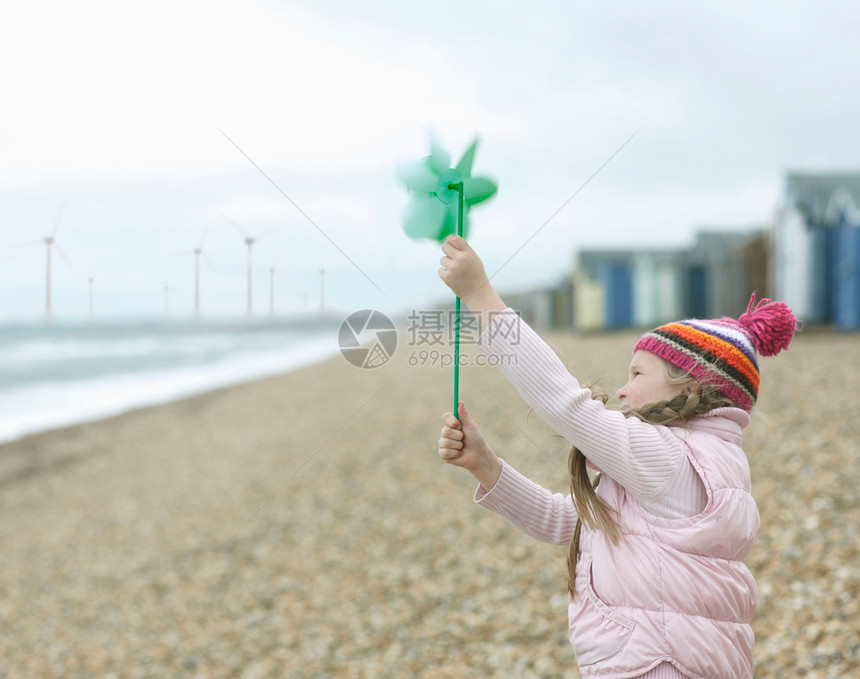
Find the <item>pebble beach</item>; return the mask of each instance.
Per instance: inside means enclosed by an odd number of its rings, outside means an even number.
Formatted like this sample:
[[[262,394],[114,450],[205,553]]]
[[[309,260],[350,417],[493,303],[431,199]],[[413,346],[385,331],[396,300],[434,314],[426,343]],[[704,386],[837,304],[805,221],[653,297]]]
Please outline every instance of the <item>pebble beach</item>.
[[[357,369],[340,356],[285,374],[96,422],[31,436],[0,447],[0,678],[374,678],[579,678],[567,636],[565,548],[536,543],[471,501],[475,485],[469,473],[442,463],[436,451],[442,412],[451,410],[451,369],[419,356],[404,336],[392,359],[377,369]],[[800,333],[787,353],[761,360],[762,390],[745,442],[763,529],[747,561],[761,590],[754,623],[756,679],[795,677],[833,679],[860,675],[860,336],[810,329]],[[466,346],[460,394],[495,451],[522,472],[554,491],[567,492],[566,459],[569,446],[527,407],[496,367],[479,365],[478,350]],[[574,374],[613,393],[624,377],[636,333],[584,335],[543,333]]]

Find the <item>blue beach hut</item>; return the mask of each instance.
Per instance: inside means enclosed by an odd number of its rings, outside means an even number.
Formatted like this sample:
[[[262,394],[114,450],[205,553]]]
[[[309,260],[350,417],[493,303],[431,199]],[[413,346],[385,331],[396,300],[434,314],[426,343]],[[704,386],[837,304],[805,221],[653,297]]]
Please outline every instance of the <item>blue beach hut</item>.
[[[808,174],[792,173],[787,176],[785,202],[778,215],[774,229],[775,282],[778,296],[789,304],[800,318],[813,323],[831,323],[840,329],[860,329],[860,210],[860,174]]]
[[[590,283],[589,287],[599,290],[599,294],[591,297],[591,303],[598,302],[602,308],[598,311],[593,309],[588,311],[589,321],[599,320],[602,329],[612,329],[627,328],[633,326],[633,285],[632,264],[633,252],[626,250],[588,250],[579,252],[578,263],[578,287],[586,281]],[[580,303],[577,307],[577,316],[585,311]],[[578,322],[577,326],[583,329],[583,322]],[[580,293],[576,299],[584,298]]]

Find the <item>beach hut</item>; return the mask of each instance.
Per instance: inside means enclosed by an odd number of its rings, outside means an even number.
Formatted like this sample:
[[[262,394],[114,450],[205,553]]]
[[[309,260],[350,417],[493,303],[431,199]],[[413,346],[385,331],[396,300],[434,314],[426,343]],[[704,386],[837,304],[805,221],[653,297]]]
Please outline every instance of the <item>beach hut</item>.
[[[772,264],[770,254],[770,235],[769,230],[763,229],[751,235],[749,240],[739,246],[738,251],[738,256],[744,263],[748,291],[757,293],[759,298],[768,297],[772,298],[775,296],[771,282],[771,274]]]
[[[604,291],[601,282],[588,276],[584,269],[578,266],[574,269],[573,284],[574,329],[585,332],[598,331],[605,327],[604,313],[605,303]]]
[[[633,284],[632,273],[629,265],[623,264],[609,263],[601,268],[601,280],[605,293],[605,320],[607,329],[614,329],[630,327],[633,323]]]
[[[519,313],[522,318],[530,325],[537,328],[550,328],[555,327],[554,318],[554,292],[552,288],[505,293],[503,297],[508,305]]]
[[[553,327],[570,329],[574,327],[574,285],[572,273],[565,276],[551,292],[552,296],[552,317]]]
[[[632,258],[633,284],[633,322],[635,326],[651,328],[684,315],[683,304],[683,291],[685,286],[683,261],[684,253],[680,250],[649,250],[633,253]]]
[[[634,253],[628,250],[583,250],[578,255],[576,271],[577,301],[576,309],[577,317],[577,327],[581,329],[615,329],[633,326],[633,285],[632,264]],[[601,309],[588,308],[586,312],[587,322],[579,317],[584,312],[581,297],[585,297],[588,304],[600,303]],[[582,285],[582,295],[578,289]]]
[[[813,318],[811,304],[812,250],[813,252],[812,231],[808,226],[804,217],[792,204],[786,204],[778,212],[773,235],[774,271],[774,285],[777,297],[787,303],[798,317],[811,322],[822,319]]]
[[[760,230],[734,231],[709,229],[698,232],[694,244],[686,253],[686,276],[687,284],[685,305],[688,317],[711,318],[726,316],[736,317],[745,310],[751,293],[755,291],[761,296],[766,294],[766,290],[758,287],[767,281],[767,258],[766,231]]]
[[[833,321],[836,326],[845,329],[860,329],[860,210],[856,207],[850,194],[845,189],[838,189],[832,197],[825,216],[825,223],[832,226],[835,255],[832,281],[833,301],[832,305]]]
[[[711,230],[699,232],[693,245],[685,250],[584,250],[579,253],[574,273],[575,327],[580,330],[611,329],[633,327],[648,328],[682,317],[712,318],[722,316],[737,316],[745,310],[751,291],[767,296],[768,240],[765,230],[750,229],[745,231],[725,231]]]
[[[857,251],[860,225],[857,207],[860,203],[860,174],[810,174],[792,173],[787,176],[785,201],[778,212],[774,227],[774,279],[777,296],[786,301],[800,318],[813,323],[832,323],[842,329],[860,329],[860,255]]]
[[[708,297],[707,270],[703,263],[691,262],[685,267],[684,274],[686,285],[684,292],[685,297],[684,306],[685,312],[683,316],[691,318],[708,318]]]

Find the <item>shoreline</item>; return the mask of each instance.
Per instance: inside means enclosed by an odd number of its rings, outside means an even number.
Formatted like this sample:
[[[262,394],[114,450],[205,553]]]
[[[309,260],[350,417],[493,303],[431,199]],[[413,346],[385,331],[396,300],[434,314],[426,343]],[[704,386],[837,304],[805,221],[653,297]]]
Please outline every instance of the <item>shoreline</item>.
[[[21,388],[0,396],[7,398],[5,418],[0,421],[0,447],[25,437],[113,418],[139,409],[172,403],[224,388],[283,374],[327,360],[338,353],[338,347],[324,345],[315,337],[285,351],[253,355],[238,355],[210,365],[172,368],[159,371],[113,374],[69,383],[49,382]],[[35,413],[27,403],[42,403],[41,409]]]

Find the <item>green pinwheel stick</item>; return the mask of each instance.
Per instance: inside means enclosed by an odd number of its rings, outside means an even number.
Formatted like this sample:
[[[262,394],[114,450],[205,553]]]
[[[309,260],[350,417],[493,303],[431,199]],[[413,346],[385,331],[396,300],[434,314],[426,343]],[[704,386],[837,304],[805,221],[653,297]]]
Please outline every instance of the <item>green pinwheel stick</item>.
[[[410,197],[402,216],[402,225],[407,236],[413,239],[430,239],[442,243],[448,235],[457,234],[466,239],[468,231],[468,212],[471,206],[491,198],[497,191],[497,186],[491,179],[471,176],[473,161],[479,140],[474,140],[455,167],[450,168],[451,156],[431,135],[430,145],[432,153],[419,161],[400,165],[397,172],[405,185]],[[461,301],[458,295],[455,299],[454,337],[454,402],[453,413],[458,416],[459,387]]]

